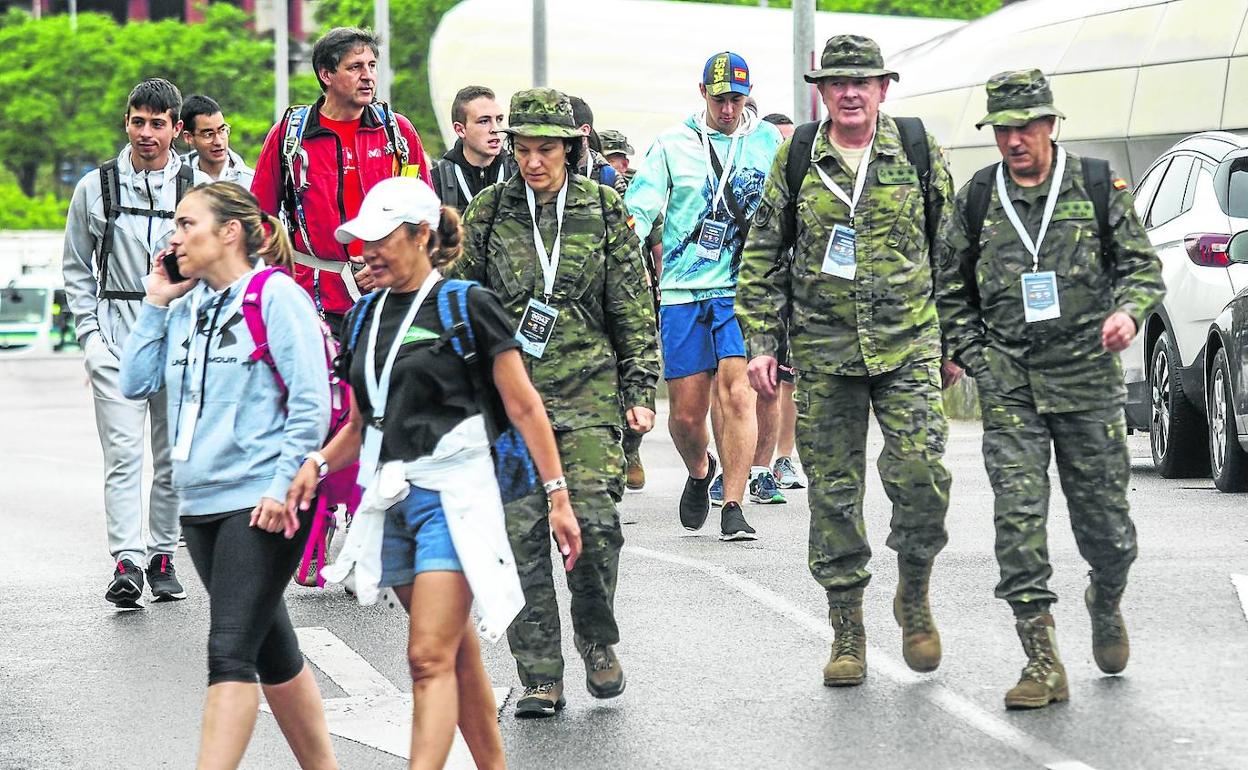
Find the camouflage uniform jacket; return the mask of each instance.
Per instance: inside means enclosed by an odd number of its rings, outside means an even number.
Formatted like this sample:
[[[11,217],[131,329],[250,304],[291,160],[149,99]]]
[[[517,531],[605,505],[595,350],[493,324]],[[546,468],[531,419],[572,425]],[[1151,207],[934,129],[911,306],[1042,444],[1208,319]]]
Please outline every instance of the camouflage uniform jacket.
[[[619,194],[580,175],[570,175],[558,267],[551,304],[560,311],[552,336],[541,359],[521,353],[527,369],[556,430],[624,425],[623,409],[641,405],[654,410],[659,364],[655,314],[647,290],[646,274],[637,240]],[[535,246],[523,179],[518,174],[510,180],[484,189],[466,211],[464,253],[451,270],[451,275],[476,280],[495,292],[518,326],[530,298],[543,299],[543,277]],[[540,231],[548,248],[554,245],[557,209],[553,202],[541,207],[538,215]],[[489,242],[485,242],[492,218],[494,222]]]
[[[774,355],[784,340],[787,323],[792,363],[798,370],[850,376],[879,375],[917,361],[940,359],[941,349],[940,331],[934,296],[934,260],[927,242],[922,191],[915,168],[908,161],[894,121],[883,113],[879,114],[874,145],[865,185],[855,213],[857,262],[853,281],[821,273],[825,250],[835,224],[849,225],[849,207],[826,187],[814,168],[816,162],[849,194],[855,179],[821,127],[813,146],[813,161],[798,192],[796,244],[791,262],[777,257],[781,246],[781,216],[791,197],[785,174],[791,140],[781,145],[768,176],[761,205],[756,213],[744,253],[736,307],[745,329],[750,355]],[[931,170],[930,203],[944,220],[951,209],[952,185],[939,145],[928,135]]]
[[[1148,311],[1161,300],[1164,291],[1159,260],[1134,209],[1132,194],[1116,177],[1109,201],[1108,223],[1112,231],[1112,252],[1102,258],[1097,224],[1078,155],[1068,154],[1058,201],[1038,258],[1040,271],[1056,271],[1061,317],[1052,320],[1025,323],[1020,275],[1032,271],[1033,261],[1004,212],[994,183],[980,238],[980,255],[976,264],[967,236],[966,209],[970,183],[958,193],[955,214],[945,222],[940,239],[939,309],[950,353],[984,386],[1005,394],[1029,386],[1037,409],[1041,413],[1067,412],[1124,403],[1126,394],[1119,356],[1102,348],[1101,330],[1106,317],[1116,310],[1126,311],[1139,327]],[[1018,186],[1006,173],[1006,187],[1021,220],[1033,238],[1038,231],[1050,182],[1029,189]]]

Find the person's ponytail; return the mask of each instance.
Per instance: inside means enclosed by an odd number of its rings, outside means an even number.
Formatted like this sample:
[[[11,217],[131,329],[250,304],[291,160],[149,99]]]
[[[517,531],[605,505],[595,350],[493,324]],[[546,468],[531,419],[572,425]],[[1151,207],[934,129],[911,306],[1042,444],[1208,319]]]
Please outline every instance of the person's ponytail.
[[[267,265],[279,267],[293,276],[294,266],[294,253],[293,246],[283,225],[279,219],[269,214],[263,214],[263,224],[268,233],[257,254]]]
[[[429,256],[432,266],[437,269],[444,269],[454,263],[462,253],[463,247],[463,233],[460,214],[454,207],[442,206],[440,212],[440,221],[431,241]]]

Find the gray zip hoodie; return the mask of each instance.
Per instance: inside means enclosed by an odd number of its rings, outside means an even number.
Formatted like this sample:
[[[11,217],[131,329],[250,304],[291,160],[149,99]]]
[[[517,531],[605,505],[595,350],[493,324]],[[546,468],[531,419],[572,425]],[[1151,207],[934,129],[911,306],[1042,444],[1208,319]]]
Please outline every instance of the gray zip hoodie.
[[[74,316],[78,341],[86,349],[88,339],[97,333],[113,358],[119,358],[126,337],[133,326],[141,303],[135,300],[100,300],[97,257],[106,222],[102,199],[100,173],[94,169],[79,181],[74,192],[67,217],[63,256],[63,275],[69,306]],[[144,292],[142,280],[150,272],[154,255],[165,247],[174,230],[172,218],[121,213],[116,220],[113,249],[109,261],[108,278],[110,290]],[[131,161],[131,149],[128,144],[119,154],[117,170],[122,206],[173,212],[176,207],[176,176],[183,161],[171,150],[165,169],[151,172],[136,171]],[[197,169],[193,181],[198,185],[211,180]]]

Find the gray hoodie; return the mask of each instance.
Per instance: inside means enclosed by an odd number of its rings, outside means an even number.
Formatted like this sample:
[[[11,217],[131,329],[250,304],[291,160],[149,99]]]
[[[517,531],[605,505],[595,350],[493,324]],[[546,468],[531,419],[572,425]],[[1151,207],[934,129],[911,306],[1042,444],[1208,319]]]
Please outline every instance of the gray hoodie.
[[[85,348],[88,339],[98,332],[103,343],[114,358],[119,358],[125,339],[135,322],[140,301],[100,299],[96,258],[106,222],[102,199],[100,173],[94,169],[79,181],[74,192],[67,217],[63,256],[63,276],[70,309],[74,315],[78,342]],[[113,249],[109,261],[108,290],[144,292],[142,280],[150,272],[154,256],[165,247],[174,230],[172,218],[121,213],[116,220]],[[130,158],[131,149],[128,144],[119,154],[117,170],[122,206],[173,212],[176,207],[176,176],[183,161],[171,150],[167,166],[160,171],[140,172],[135,170]],[[195,185],[211,181],[203,172],[195,170]]]
[[[255,173],[253,169],[248,166],[243,158],[233,150],[227,149],[228,158],[221,175],[215,181],[224,181],[233,182],[249,190]],[[182,156],[183,162],[191,165],[198,173],[203,171],[198,165],[199,155],[198,151],[193,150]]]

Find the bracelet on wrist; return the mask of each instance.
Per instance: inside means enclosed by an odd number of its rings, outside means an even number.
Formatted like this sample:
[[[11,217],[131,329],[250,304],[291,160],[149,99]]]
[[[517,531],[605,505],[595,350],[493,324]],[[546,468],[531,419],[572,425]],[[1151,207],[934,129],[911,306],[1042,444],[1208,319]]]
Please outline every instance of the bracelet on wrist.
[[[556,492],[560,490],[568,490],[568,485],[564,476],[560,476],[543,483],[543,488],[548,497]]]
[[[305,454],[304,462],[312,461],[317,468],[318,478],[318,482],[324,480],[328,474],[328,463],[326,458],[319,451],[315,451]]]

